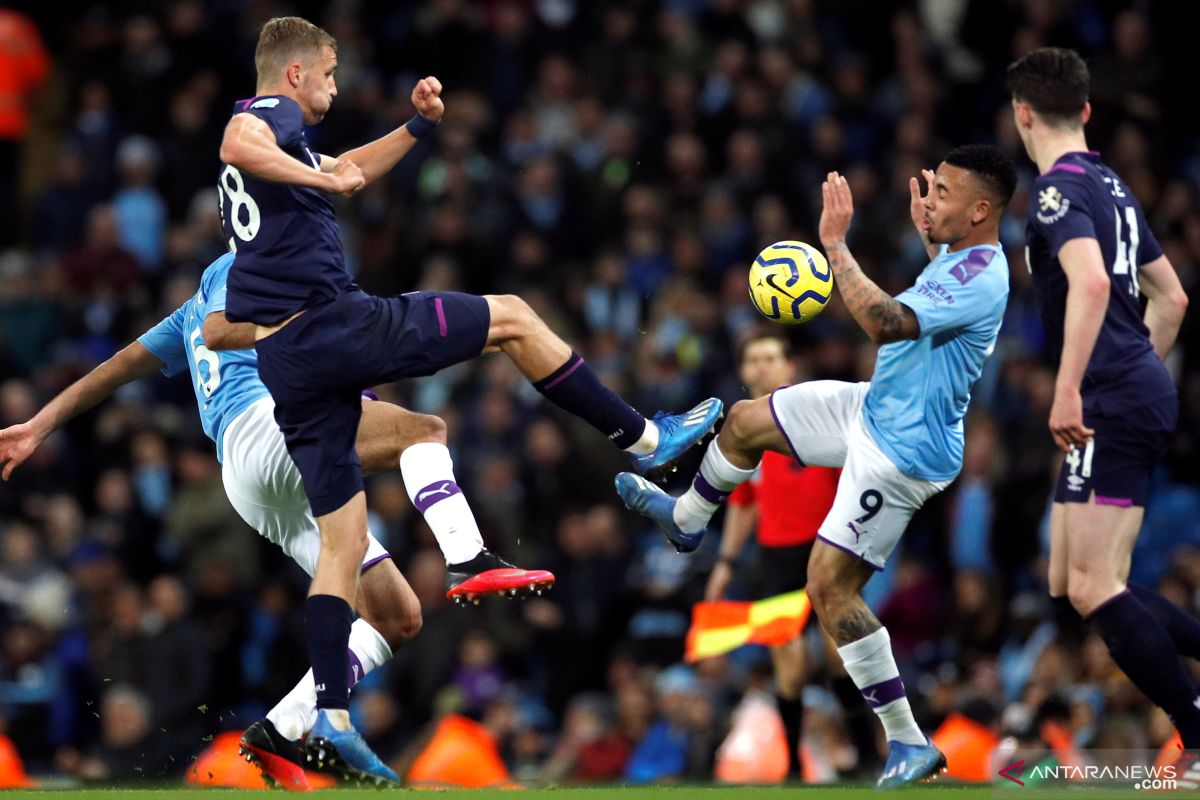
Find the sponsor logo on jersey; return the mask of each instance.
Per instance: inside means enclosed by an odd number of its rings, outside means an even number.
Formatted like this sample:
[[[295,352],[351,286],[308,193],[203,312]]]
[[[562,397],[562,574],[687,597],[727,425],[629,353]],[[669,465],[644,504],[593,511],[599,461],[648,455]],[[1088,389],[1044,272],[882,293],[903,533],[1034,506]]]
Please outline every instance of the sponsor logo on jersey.
[[[1038,192],[1038,210],[1036,217],[1042,224],[1051,224],[1063,218],[1070,208],[1070,200],[1062,195],[1060,191],[1054,186],[1050,186]]]

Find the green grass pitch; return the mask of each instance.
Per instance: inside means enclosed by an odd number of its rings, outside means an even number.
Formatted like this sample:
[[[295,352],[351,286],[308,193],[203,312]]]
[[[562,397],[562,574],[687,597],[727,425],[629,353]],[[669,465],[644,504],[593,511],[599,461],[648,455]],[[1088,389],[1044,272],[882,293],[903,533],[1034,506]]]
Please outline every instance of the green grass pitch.
[[[428,796],[430,800],[556,800],[716,800],[729,797],[735,800],[767,800],[784,797],[829,798],[833,800],[879,800],[895,793],[881,793],[868,786],[821,786],[755,787],[632,787],[610,786],[579,788],[554,788],[519,790],[399,790],[409,795]],[[236,790],[177,788],[123,788],[10,791],[3,793],[4,800],[182,800],[228,800],[231,796],[250,793]],[[943,785],[922,786],[900,791],[903,800],[921,800],[926,797],[947,800],[981,800],[1000,794],[988,786]],[[340,800],[379,799],[389,792],[373,789],[333,789],[313,794],[334,796]],[[1003,792],[1017,798],[1023,794]]]

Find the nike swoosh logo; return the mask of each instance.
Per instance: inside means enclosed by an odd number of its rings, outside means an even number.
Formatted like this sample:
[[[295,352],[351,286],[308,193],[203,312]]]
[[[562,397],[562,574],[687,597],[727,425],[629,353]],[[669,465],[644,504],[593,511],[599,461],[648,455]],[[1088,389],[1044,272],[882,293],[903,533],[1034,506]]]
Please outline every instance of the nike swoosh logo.
[[[777,285],[775,281],[776,275],[768,275],[765,280],[770,287],[791,299],[796,300],[795,296],[793,295],[784,288]]]

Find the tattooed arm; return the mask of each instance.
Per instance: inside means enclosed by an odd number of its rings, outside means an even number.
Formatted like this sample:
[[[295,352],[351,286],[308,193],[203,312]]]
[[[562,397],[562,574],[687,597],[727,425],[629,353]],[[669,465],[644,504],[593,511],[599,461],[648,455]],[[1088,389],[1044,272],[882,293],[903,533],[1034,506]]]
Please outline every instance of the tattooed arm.
[[[831,172],[822,187],[824,204],[819,227],[821,239],[826,251],[836,284],[849,311],[874,342],[881,344],[920,337],[919,322],[912,310],[889,295],[864,274],[846,245],[845,238],[853,212],[851,193],[844,177]]]

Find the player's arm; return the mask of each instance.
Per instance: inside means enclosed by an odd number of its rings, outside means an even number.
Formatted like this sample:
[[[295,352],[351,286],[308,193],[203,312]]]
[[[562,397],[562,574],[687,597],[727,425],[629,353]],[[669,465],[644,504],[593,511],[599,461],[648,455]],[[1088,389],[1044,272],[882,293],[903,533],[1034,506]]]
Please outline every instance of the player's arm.
[[[1078,237],[1065,241],[1058,253],[1058,259],[1068,280],[1065,314],[1063,346],[1049,425],[1057,445],[1066,451],[1073,446],[1084,446],[1095,432],[1083,425],[1081,385],[1105,316],[1109,299],[1110,281],[1098,241],[1090,237]]]
[[[370,183],[390,171],[441,119],[444,113],[444,104],[440,96],[443,87],[436,77],[428,76],[418,82],[410,97],[418,115],[404,125],[376,140],[349,151],[334,159],[322,156],[321,170],[327,169],[326,160],[333,162],[329,169],[342,161],[349,160],[358,165],[362,172],[365,183]]]
[[[1148,298],[1144,318],[1155,351],[1160,358],[1165,358],[1174,345],[1188,305],[1188,299],[1175,270],[1166,256],[1161,256],[1139,267],[1139,278],[1141,290]]]
[[[255,348],[255,331],[256,327],[254,323],[244,322],[235,323],[228,320],[224,311],[214,311],[206,316],[202,328],[202,334],[205,346],[214,351],[242,350]]]
[[[919,338],[920,326],[914,311],[888,294],[864,274],[849,250],[845,238],[853,213],[851,192],[844,177],[831,171],[822,187],[824,204],[819,225],[819,233],[835,278],[835,283],[849,311],[874,342],[880,344]]]
[[[940,246],[929,239],[929,224],[925,216],[925,204],[929,194],[934,190],[935,174],[932,170],[922,169],[922,175],[926,182],[927,190],[925,195],[921,195],[919,180],[915,177],[910,178],[910,214],[914,225],[931,261],[937,256]]]
[[[224,132],[219,155],[221,161],[258,178],[272,182],[309,187],[332,193],[345,194],[353,193],[363,185],[361,171],[350,161],[337,164],[328,173],[322,169],[313,169],[287,154],[278,144],[274,133],[267,123],[250,113],[239,113],[232,117]]]
[[[733,574],[733,566],[757,524],[759,510],[757,504],[731,504],[727,504],[718,559],[709,577],[705,591],[705,599],[710,601],[719,600],[724,598]]]
[[[164,367],[164,363],[139,342],[135,341],[64,390],[29,421],[0,430],[0,463],[3,469],[1,476],[6,482],[15,468],[25,461],[50,434],[67,422],[113,394],[120,386],[150,375]]]

